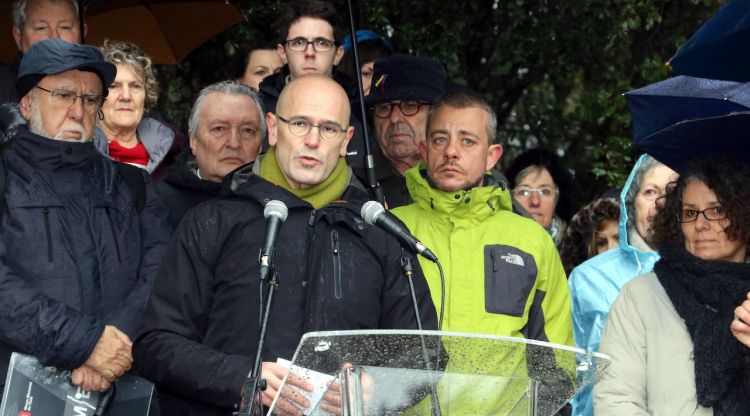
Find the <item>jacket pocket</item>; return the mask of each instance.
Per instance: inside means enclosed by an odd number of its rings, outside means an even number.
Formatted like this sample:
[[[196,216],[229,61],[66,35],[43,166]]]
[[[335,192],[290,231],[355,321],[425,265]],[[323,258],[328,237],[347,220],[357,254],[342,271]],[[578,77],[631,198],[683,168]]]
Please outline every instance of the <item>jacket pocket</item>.
[[[484,249],[485,299],[485,312],[520,317],[524,315],[527,302],[535,285],[538,270],[533,256],[514,247],[503,245],[486,245]]]
[[[330,232],[331,238],[332,255],[333,265],[334,293],[335,299],[341,299],[343,294],[341,279],[341,270],[340,249],[339,236],[338,231],[334,229]]]
[[[7,263],[15,272],[30,281],[64,278],[65,272],[71,264],[67,255],[69,248],[63,222],[64,215],[62,206],[56,198],[47,197],[31,198],[20,195],[15,195],[6,199],[8,211],[2,218],[3,230],[2,235],[7,251]]]

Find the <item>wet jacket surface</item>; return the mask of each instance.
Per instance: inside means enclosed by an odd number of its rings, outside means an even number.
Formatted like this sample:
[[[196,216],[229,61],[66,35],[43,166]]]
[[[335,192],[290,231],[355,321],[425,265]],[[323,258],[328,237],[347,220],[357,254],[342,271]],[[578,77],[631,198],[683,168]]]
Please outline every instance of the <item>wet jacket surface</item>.
[[[134,357],[138,369],[155,382],[160,390],[162,411],[166,414],[199,415],[229,415],[240,400],[240,390],[251,369],[257,345],[259,321],[258,290],[259,251],[263,243],[266,226],[263,211],[265,201],[275,199],[286,203],[289,213],[277,237],[275,262],[279,275],[279,289],[275,292],[263,356],[263,361],[275,361],[279,356],[290,360],[301,337],[305,332],[336,329],[417,328],[406,279],[400,268],[401,249],[396,240],[381,230],[365,223],[358,214],[366,195],[354,178],[339,200],[317,210],[285,190],[255,175],[249,164],[225,178],[234,194],[203,203],[188,212],[175,233],[146,311],[144,331],[134,345]],[[427,329],[436,329],[436,317],[425,280],[418,269],[415,282],[423,326]]]
[[[635,173],[643,160],[642,156],[635,165],[622,190],[620,202],[619,246],[589,259],[572,270],[568,283],[571,292],[575,345],[580,348],[598,352],[601,333],[606,323],[609,310],[624,285],[636,276],[650,272],[659,258],[658,252],[644,252],[630,244],[628,237],[628,216],[625,198],[632,183]],[[574,399],[574,414],[592,416],[594,411],[591,402],[591,388],[587,388]]]
[[[221,183],[201,179],[196,174],[194,168],[196,165],[194,160],[185,162],[180,161],[171,167],[167,175],[163,181],[156,184],[162,198],[169,212],[169,223],[173,230],[175,229],[187,211],[193,207],[214,197],[218,196],[221,190]]]
[[[394,209],[393,213],[401,219],[418,239],[435,253],[443,265],[445,274],[445,291],[444,330],[533,339],[572,346],[572,325],[570,313],[570,299],[566,284],[565,273],[553,242],[548,233],[534,221],[512,212],[511,196],[507,188],[496,185],[477,187],[467,191],[445,192],[432,187],[426,178],[425,164],[406,171],[406,181],[414,204]],[[454,395],[451,412],[457,414],[505,414],[512,405],[506,397],[520,397],[524,392],[518,391],[499,395],[493,384],[484,393],[476,394],[482,386],[473,386],[470,393],[460,393],[467,386],[440,387],[440,396]],[[463,353],[447,348],[451,357],[460,357],[457,363],[448,362],[448,367],[465,365],[493,374],[509,374],[524,377],[529,373],[523,356],[506,357],[501,350],[482,358],[479,365]],[[420,257],[420,262],[429,283],[434,305],[440,305],[441,289],[439,272],[436,266]],[[485,183],[498,184],[498,179],[486,175]],[[476,402],[477,397],[483,398],[487,402]]]
[[[145,172],[145,205],[140,215],[136,210],[131,194],[113,162],[99,154],[92,143],[76,143],[51,140],[30,133],[22,126],[14,141],[2,150],[2,162],[6,177],[0,231],[0,369],[4,382],[10,353],[18,351],[34,355],[44,364],[70,369],[80,366],[89,356],[106,324],[114,325],[134,339],[140,327],[142,312],[169,237],[163,206]]]
[[[564,272],[552,240],[545,230],[532,220],[512,213],[510,192],[498,186],[486,186],[474,188],[468,191],[444,192],[432,187],[424,177],[424,164],[406,171],[407,182],[414,204],[394,209],[393,213],[405,222],[414,235],[437,255],[445,268],[446,296],[443,329],[447,330],[529,338],[561,344],[572,344],[572,332],[569,308],[570,304]],[[437,268],[426,260],[419,259],[428,281],[435,305],[440,305],[440,282]]]
[[[697,401],[692,339],[684,321],[679,315],[656,275],[652,272],[634,279],[624,286],[611,311],[602,335],[600,350],[614,359],[594,388],[593,404],[596,415],[629,416],[644,415],[663,416],[709,416],[714,414],[711,409],[700,406]]]

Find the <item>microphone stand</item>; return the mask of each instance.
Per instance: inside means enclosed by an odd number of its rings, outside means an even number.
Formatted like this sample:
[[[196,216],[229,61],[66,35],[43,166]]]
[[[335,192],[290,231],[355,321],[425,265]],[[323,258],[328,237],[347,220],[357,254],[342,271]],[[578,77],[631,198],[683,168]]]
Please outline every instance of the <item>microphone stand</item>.
[[[264,311],[261,317],[260,332],[257,347],[255,361],[250,377],[245,379],[243,391],[243,397],[240,408],[239,415],[244,416],[248,416],[252,415],[252,408],[257,405],[258,414],[262,416],[262,405],[261,392],[266,389],[266,382],[262,377],[262,350],[264,346],[266,332],[274,294],[278,286],[278,274],[275,269],[272,259],[270,259],[271,270],[270,274],[271,278],[269,282],[268,295]]]
[[[356,31],[351,0],[347,0],[349,22],[352,38],[352,50],[354,57],[356,79],[357,81],[359,103],[361,120],[362,120],[363,138],[365,146],[365,166],[367,178],[371,191],[375,198],[381,205],[384,204],[384,193],[377,180],[373,154],[371,148],[370,137],[368,133],[367,113],[364,101],[364,93],[361,75],[361,67],[357,42]]]
[[[418,330],[421,332],[423,330],[415,291],[413,281],[414,270],[409,257],[402,247],[401,264],[403,272],[408,281]],[[441,416],[440,403],[434,383],[430,382],[431,412],[431,416]],[[424,336],[420,333],[421,350],[425,364],[426,370],[431,371],[435,369],[431,365]],[[438,347],[435,370],[439,364],[440,351]]]

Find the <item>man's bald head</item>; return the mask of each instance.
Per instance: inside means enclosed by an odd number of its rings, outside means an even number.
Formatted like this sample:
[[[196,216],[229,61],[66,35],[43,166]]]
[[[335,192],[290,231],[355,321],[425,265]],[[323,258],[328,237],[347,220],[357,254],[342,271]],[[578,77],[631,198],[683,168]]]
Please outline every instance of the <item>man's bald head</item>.
[[[329,77],[321,74],[309,74],[292,80],[281,92],[277,105],[277,110],[281,111],[289,100],[302,99],[307,98],[308,95],[324,95],[329,98],[335,100],[335,105],[343,111],[342,116],[345,122],[342,126],[349,126],[350,108],[348,97],[344,89],[335,81]],[[324,103],[324,100],[312,100],[318,103]]]
[[[269,144],[274,147],[278,164],[289,184],[296,189],[304,189],[319,184],[329,177],[341,157],[346,156],[346,147],[353,134],[353,128],[349,126],[350,108],[348,97],[342,87],[330,78],[319,74],[311,74],[296,78],[283,89],[278,101],[276,114],[267,113]]]

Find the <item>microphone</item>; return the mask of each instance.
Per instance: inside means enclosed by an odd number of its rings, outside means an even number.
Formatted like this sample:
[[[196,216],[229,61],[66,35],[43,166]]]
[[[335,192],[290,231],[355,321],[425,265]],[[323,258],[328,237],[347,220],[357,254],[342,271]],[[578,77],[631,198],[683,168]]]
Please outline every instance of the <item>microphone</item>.
[[[286,219],[288,215],[288,210],[286,205],[282,202],[278,200],[272,200],[266,203],[264,210],[264,216],[267,221],[265,239],[260,254],[260,277],[262,282],[266,280],[270,270],[270,260],[273,256],[275,242],[281,225]]]
[[[397,239],[406,244],[415,252],[421,255],[432,262],[438,262],[436,255],[415,238],[401,222],[384,208],[381,204],[376,201],[368,201],[361,207],[361,216],[365,222],[371,225],[378,225],[386,231],[395,236]]]

